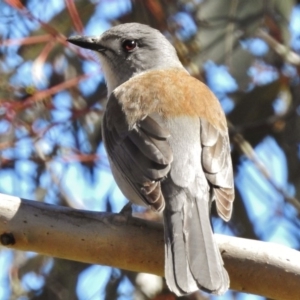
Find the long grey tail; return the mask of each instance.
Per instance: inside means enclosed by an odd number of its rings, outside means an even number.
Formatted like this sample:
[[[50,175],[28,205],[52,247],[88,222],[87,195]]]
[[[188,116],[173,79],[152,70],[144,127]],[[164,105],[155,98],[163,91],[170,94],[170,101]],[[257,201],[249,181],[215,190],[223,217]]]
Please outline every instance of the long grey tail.
[[[184,203],[181,211],[173,211],[167,206],[164,212],[165,234],[165,275],[168,287],[178,296],[191,293],[199,289],[219,295],[223,294],[229,287],[229,277],[223,265],[223,261],[214,239],[209,217],[209,202],[199,199],[187,199]]]

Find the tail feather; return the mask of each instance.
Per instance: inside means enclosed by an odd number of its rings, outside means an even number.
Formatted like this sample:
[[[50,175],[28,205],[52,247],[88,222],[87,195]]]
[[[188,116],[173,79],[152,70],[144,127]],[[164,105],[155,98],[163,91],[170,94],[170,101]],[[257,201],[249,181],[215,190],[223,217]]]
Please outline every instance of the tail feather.
[[[167,283],[170,289],[179,296],[184,294],[193,292],[200,289],[217,294],[222,294],[229,288],[229,280],[228,275],[223,266],[223,262],[218,248],[214,240],[209,217],[209,203],[200,199],[189,199],[184,202],[181,211],[171,211],[166,208],[164,212],[165,226],[165,246],[166,244],[165,274]]]
[[[186,254],[186,246],[184,241],[183,232],[183,227],[182,218],[181,214],[177,212],[173,213],[167,210],[164,211],[165,227],[165,274],[168,285],[171,291],[178,295],[182,295],[188,293],[190,293],[198,289],[197,285],[194,280],[189,267]]]
[[[218,248],[214,240],[213,234],[209,218],[209,203],[202,200],[202,204],[199,200],[201,199],[196,199],[196,201],[188,201],[184,206],[185,210],[183,219],[185,223],[185,231],[184,229],[185,236],[187,255],[191,272],[198,285],[203,288],[217,294],[224,284],[228,287],[228,282],[223,282],[223,262]]]

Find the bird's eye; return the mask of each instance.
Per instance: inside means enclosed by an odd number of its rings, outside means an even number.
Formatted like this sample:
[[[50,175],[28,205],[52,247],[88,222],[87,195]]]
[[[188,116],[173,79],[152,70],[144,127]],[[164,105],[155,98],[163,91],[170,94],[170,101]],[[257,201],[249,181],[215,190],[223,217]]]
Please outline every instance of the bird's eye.
[[[123,49],[128,52],[130,52],[134,50],[137,46],[137,44],[136,40],[125,40],[122,44]]]

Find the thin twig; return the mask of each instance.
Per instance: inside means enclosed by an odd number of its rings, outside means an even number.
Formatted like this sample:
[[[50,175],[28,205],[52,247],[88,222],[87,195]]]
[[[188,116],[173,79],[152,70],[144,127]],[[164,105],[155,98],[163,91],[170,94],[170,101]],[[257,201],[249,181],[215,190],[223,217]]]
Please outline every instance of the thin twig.
[[[300,66],[300,56],[286,46],[282,44],[277,41],[265,31],[260,29],[257,31],[256,36],[264,40],[276,53],[282,57],[283,57],[286,62],[296,66]]]
[[[250,144],[241,134],[236,134],[233,136],[233,140],[235,144],[238,148],[249,160],[253,162],[256,167],[263,176],[272,186],[275,190],[283,196],[286,201],[293,205],[300,215],[300,201],[294,197],[290,196],[285,190],[276,183],[275,183],[265,165],[260,161],[251,145]]]
[[[225,48],[226,58],[226,65],[230,66],[231,64],[232,53],[234,42],[234,31],[236,24],[235,22],[230,21],[227,23],[226,30]],[[236,13],[238,4],[238,1],[236,0],[232,0],[231,3],[230,7],[229,16],[230,20],[234,19],[236,17]]]

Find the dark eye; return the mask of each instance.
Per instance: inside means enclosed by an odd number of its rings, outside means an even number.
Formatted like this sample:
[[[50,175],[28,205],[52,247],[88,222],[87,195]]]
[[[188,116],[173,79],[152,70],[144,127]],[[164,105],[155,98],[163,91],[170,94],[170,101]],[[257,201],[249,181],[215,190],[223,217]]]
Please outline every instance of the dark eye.
[[[134,40],[125,40],[122,45],[123,49],[128,52],[130,52],[134,50],[137,46],[137,42]]]

